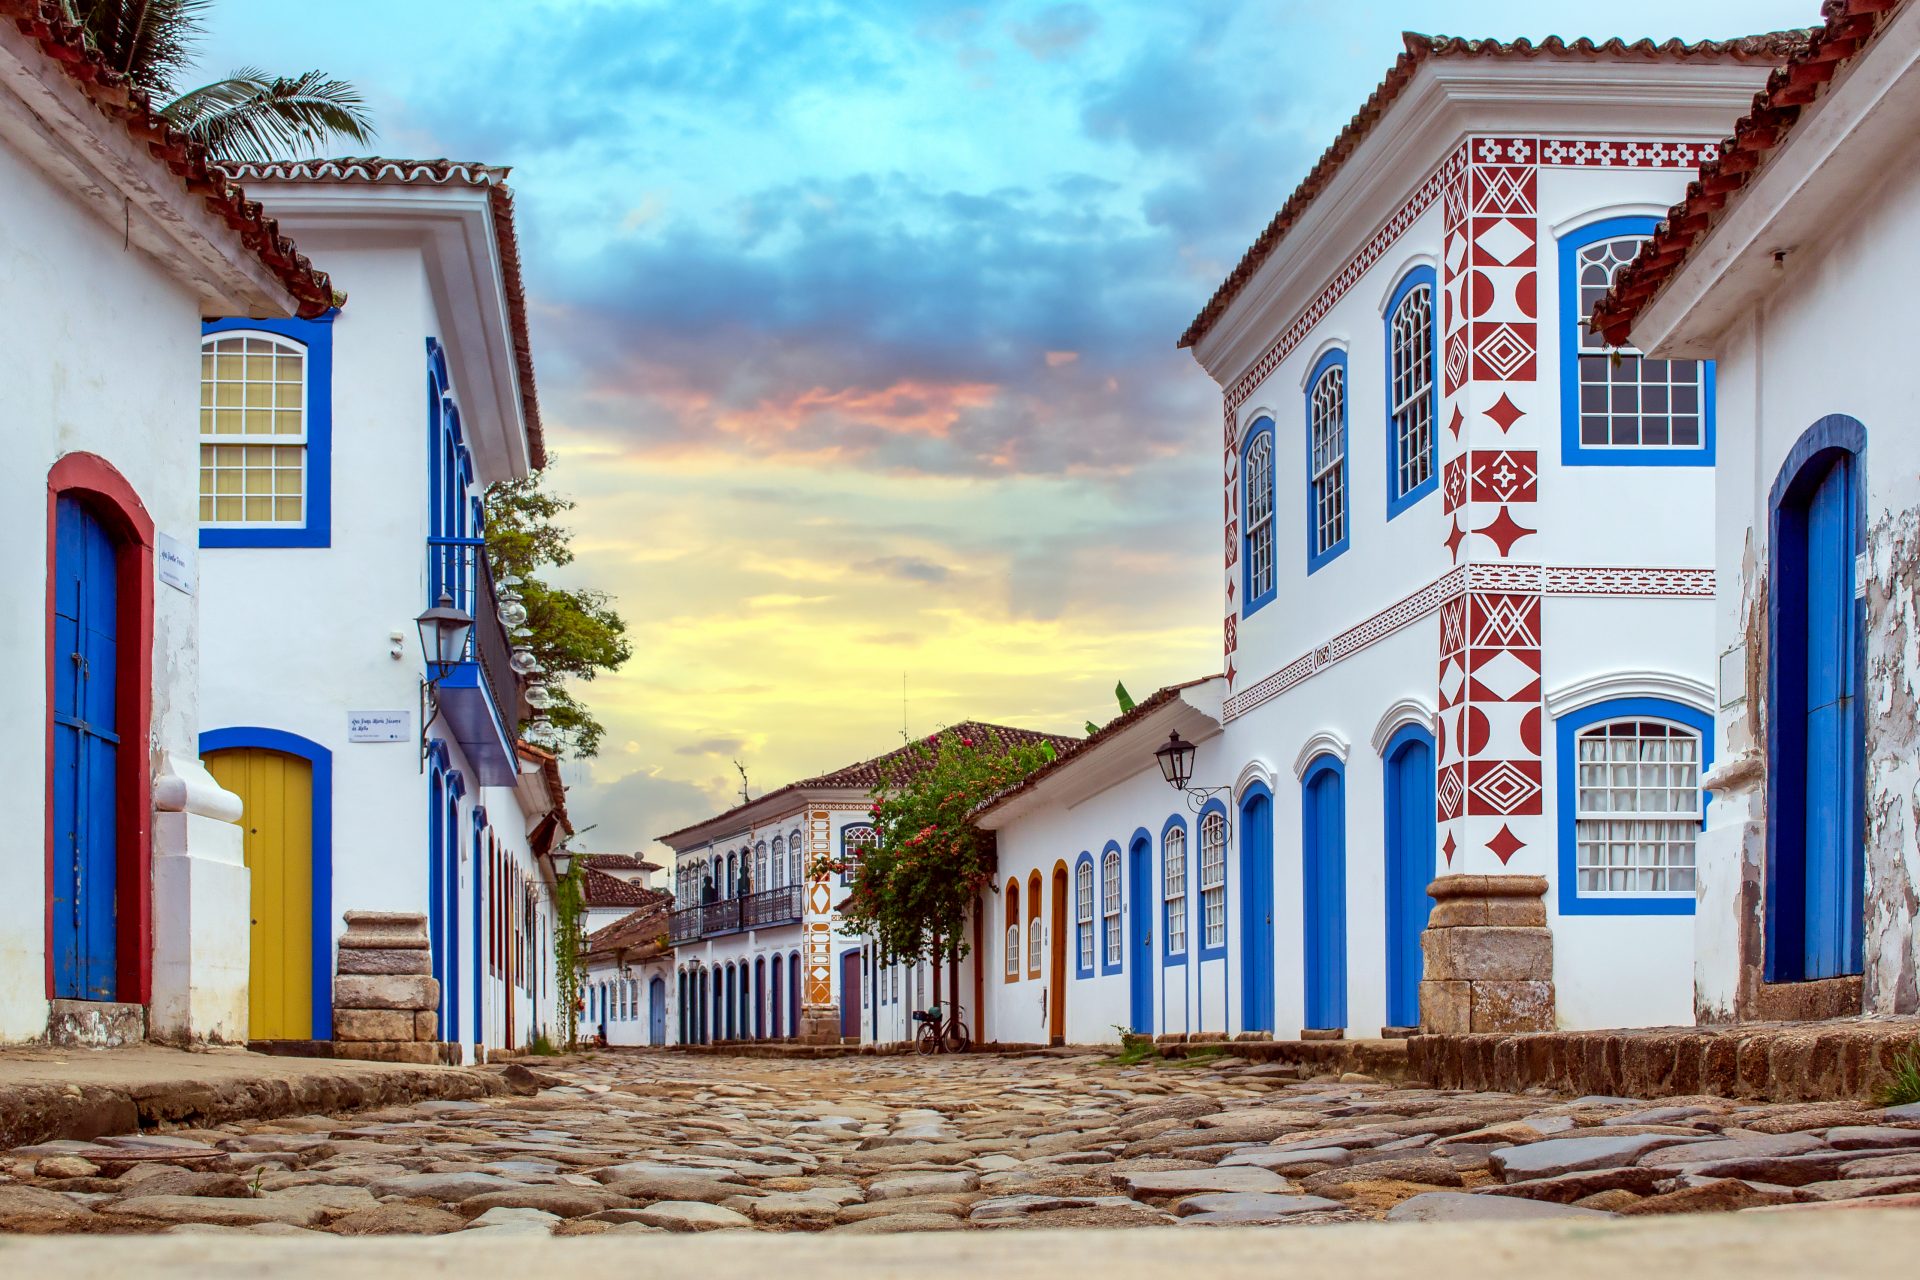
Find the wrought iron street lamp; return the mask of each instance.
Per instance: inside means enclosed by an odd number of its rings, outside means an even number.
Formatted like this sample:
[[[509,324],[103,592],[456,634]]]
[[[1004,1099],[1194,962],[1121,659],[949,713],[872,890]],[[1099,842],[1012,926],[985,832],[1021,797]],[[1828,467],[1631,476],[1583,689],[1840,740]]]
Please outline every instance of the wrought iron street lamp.
[[[435,605],[422,612],[416,619],[426,670],[421,686],[420,758],[423,773],[429,750],[429,728],[439,715],[436,690],[453,665],[465,659],[468,640],[474,621],[471,615],[456,606],[449,592],[443,589]]]
[[[1191,783],[1197,751],[1196,745],[1183,740],[1176,730],[1170,733],[1169,740],[1154,753],[1164,779],[1183,795],[1190,811],[1199,815],[1213,797],[1231,796],[1232,787],[1193,787]]]

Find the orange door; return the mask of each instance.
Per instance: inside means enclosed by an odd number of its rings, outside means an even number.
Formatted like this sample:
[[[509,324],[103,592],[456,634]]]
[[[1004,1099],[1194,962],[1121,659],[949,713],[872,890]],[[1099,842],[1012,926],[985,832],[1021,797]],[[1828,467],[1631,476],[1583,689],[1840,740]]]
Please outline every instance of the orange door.
[[[1063,861],[1054,867],[1052,879],[1052,898],[1049,915],[1051,938],[1049,1010],[1049,1037],[1052,1044],[1064,1044],[1066,1025],[1065,1013],[1067,968],[1066,960],[1068,871]]]

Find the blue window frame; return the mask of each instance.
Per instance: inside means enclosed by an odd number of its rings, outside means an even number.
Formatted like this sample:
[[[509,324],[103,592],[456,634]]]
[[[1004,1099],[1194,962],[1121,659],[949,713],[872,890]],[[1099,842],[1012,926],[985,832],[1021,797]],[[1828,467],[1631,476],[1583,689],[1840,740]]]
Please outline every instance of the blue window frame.
[[[1652,217],[1635,216],[1603,219],[1570,232],[1559,241],[1561,327],[1562,460],[1565,465],[1712,466],[1714,459],[1714,369],[1711,361],[1650,359],[1628,348],[1613,348],[1585,328],[1594,304],[1607,292],[1620,268],[1633,259],[1658,222]]]
[[[1263,416],[1254,421],[1243,445],[1241,462],[1242,564],[1242,616],[1250,616],[1276,596],[1275,485],[1275,439],[1273,419]]]
[[[1321,754],[1309,763],[1301,778],[1305,1026],[1310,1029],[1341,1029],[1347,1025],[1346,828],[1344,763],[1332,754]]]
[[[1437,340],[1436,272],[1423,264],[1407,271],[1390,298],[1384,319],[1386,353],[1387,516],[1390,520],[1438,488],[1437,429],[1439,418],[1439,344]]]
[[[1100,870],[1099,927],[1098,945],[1101,975],[1119,974],[1123,969],[1125,945],[1124,926],[1123,862],[1121,848],[1117,842],[1109,841],[1102,852]]]
[[[1350,522],[1348,474],[1347,353],[1343,348],[1327,351],[1315,365],[1306,383],[1305,413],[1307,572],[1313,574],[1347,549],[1350,542]]]
[[[203,323],[203,363],[209,356],[207,344],[224,334],[255,332],[305,349],[305,393],[301,424],[304,428],[303,474],[298,483],[304,503],[303,519],[296,523],[206,524],[198,530],[200,547],[287,547],[318,548],[331,546],[332,328],[337,309],[314,319],[271,320],[225,319]],[[207,431],[203,415],[202,444],[203,499],[210,496],[206,476],[220,474],[208,456],[208,450],[274,446],[286,437],[242,435],[230,438]],[[273,482],[284,486],[285,481],[274,475]],[[203,405],[207,381],[203,375]]]
[[[1695,910],[1695,847],[1704,819],[1705,794],[1699,782],[1712,763],[1713,721],[1710,712],[1655,696],[1609,699],[1568,713],[1556,719],[1559,903],[1561,915],[1692,915]]]
[[[1075,863],[1074,922],[1074,945],[1075,975],[1077,979],[1092,978],[1096,971],[1096,879],[1092,854],[1083,850]]]
[[[1177,814],[1168,817],[1161,834],[1162,948],[1163,965],[1184,967],[1190,946],[1192,920],[1189,908],[1191,876],[1189,854],[1189,828],[1185,818]]]

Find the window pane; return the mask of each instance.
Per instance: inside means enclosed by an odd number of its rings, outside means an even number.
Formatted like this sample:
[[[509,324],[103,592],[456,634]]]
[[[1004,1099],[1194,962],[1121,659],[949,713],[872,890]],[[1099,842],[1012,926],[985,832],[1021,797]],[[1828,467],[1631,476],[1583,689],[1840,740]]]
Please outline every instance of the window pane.
[[[1701,813],[1697,774],[1700,739],[1691,729],[1664,721],[1623,719],[1582,729],[1576,741],[1576,757],[1580,762],[1576,795],[1576,862],[1579,891],[1594,894],[1692,894],[1695,845]]]

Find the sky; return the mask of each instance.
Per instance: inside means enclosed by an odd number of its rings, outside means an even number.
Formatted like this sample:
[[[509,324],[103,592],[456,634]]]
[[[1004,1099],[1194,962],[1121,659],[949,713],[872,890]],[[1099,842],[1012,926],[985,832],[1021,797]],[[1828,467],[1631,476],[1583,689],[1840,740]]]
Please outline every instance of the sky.
[[[553,488],[572,497],[576,558],[561,580],[609,591],[629,625],[633,660],[579,690],[608,729],[599,757],[567,766],[577,849],[629,850],[738,802],[742,764],[754,796],[970,718],[1070,733],[1114,715],[1117,680],[1135,695],[1219,669],[1221,599],[1214,450],[1219,393],[1176,338],[1401,50],[1402,30],[1502,36],[1724,36],[1817,22],[1815,0],[1615,0],[1600,31],[1591,5],[1529,3],[1039,3],[458,0],[218,0],[202,56],[209,78],[245,64],[287,74],[318,67],[358,85],[375,112],[379,153],[510,164]]]

